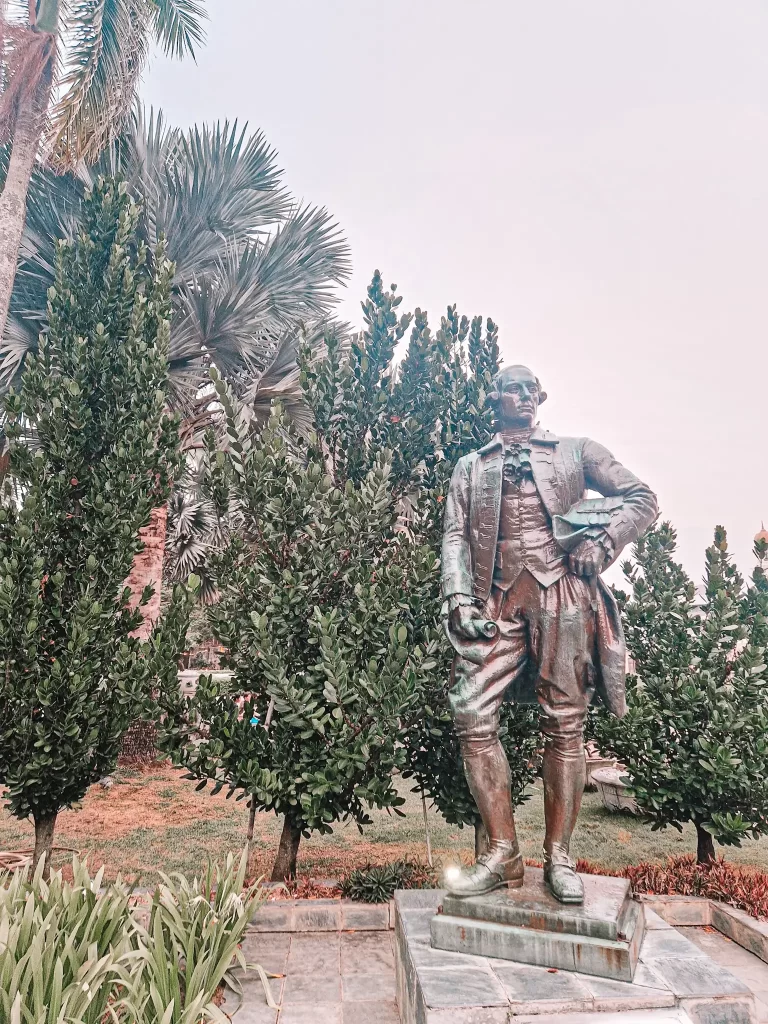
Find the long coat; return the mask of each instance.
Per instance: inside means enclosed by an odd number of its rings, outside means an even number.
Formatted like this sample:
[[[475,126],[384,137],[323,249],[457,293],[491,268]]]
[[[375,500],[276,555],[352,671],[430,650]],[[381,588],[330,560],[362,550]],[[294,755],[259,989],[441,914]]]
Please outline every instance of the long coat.
[[[533,478],[549,516],[564,515],[592,489],[607,497],[622,497],[622,502],[604,528],[613,543],[614,560],[628,543],[633,542],[653,522],[658,513],[656,497],[649,487],[622,465],[604,447],[587,438],[560,438],[538,427],[530,437]],[[488,598],[492,584],[499,528],[504,452],[502,437],[498,434],[486,446],[460,459],[454,469],[446,503],[441,564],[443,598],[455,595],[471,596],[482,605]],[[618,608],[610,589],[599,579],[597,591],[597,693],[613,713],[620,716],[626,712],[625,683],[626,648]]]

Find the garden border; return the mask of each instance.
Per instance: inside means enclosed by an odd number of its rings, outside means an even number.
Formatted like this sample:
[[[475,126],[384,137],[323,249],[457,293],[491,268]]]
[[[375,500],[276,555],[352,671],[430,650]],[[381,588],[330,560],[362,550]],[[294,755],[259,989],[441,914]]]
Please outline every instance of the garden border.
[[[758,957],[768,964],[768,922],[759,921],[745,912],[723,902],[712,900],[707,897],[639,894],[639,898],[669,924],[674,927],[697,926],[710,926]]]
[[[257,932],[297,932],[354,930],[367,931],[392,930],[395,924],[394,899],[385,904],[368,904],[337,897],[320,899],[276,900],[267,902],[260,907],[249,928]],[[768,964],[768,922],[758,921],[745,912],[727,904],[704,897],[686,896],[663,896],[639,894],[639,898],[672,927],[711,926]]]

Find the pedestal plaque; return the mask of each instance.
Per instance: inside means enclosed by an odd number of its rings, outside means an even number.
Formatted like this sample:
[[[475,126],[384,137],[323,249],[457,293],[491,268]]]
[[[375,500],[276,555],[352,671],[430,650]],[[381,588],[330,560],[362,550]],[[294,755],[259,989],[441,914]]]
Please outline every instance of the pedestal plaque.
[[[633,980],[645,928],[643,905],[632,898],[629,882],[624,879],[583,874],[585,897],[582,905],[565,905],[558,902],[545,887],[542,869],[527,868],[524,887],[517,889],[501,889],[484,896],[461,898],[446,894],[437,915],[431,920],[431,943],[434,948],[577,972],[625,982]]]

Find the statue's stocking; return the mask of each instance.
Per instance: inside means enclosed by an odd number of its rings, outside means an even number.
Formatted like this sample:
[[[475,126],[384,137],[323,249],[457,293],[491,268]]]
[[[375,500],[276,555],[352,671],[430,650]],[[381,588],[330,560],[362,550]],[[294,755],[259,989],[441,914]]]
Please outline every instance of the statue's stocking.
[[[586,769],[582,734],[559,736],[545,735],[545,747],[543,761],[544,804],[546,829],[544,847],[545,858],[553,864],[570,864],[570,842],[579,812],[586,779]]]

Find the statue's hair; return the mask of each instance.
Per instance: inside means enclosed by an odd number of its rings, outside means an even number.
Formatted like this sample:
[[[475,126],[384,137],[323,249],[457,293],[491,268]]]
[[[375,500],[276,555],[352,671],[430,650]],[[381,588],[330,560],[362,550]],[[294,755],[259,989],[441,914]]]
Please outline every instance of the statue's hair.
[[[510,370],[519,368],[528,371],[534,379],[539,390],[539,404],[541,404],[547,399],[547,394],[543,390],[539,380],[528,367],[521,364],[515,364],[499,369],[492,380],[492,388],[487,397],[495,406],[498,402],[500,398],[500,391],[499,389],[503,376]]]

